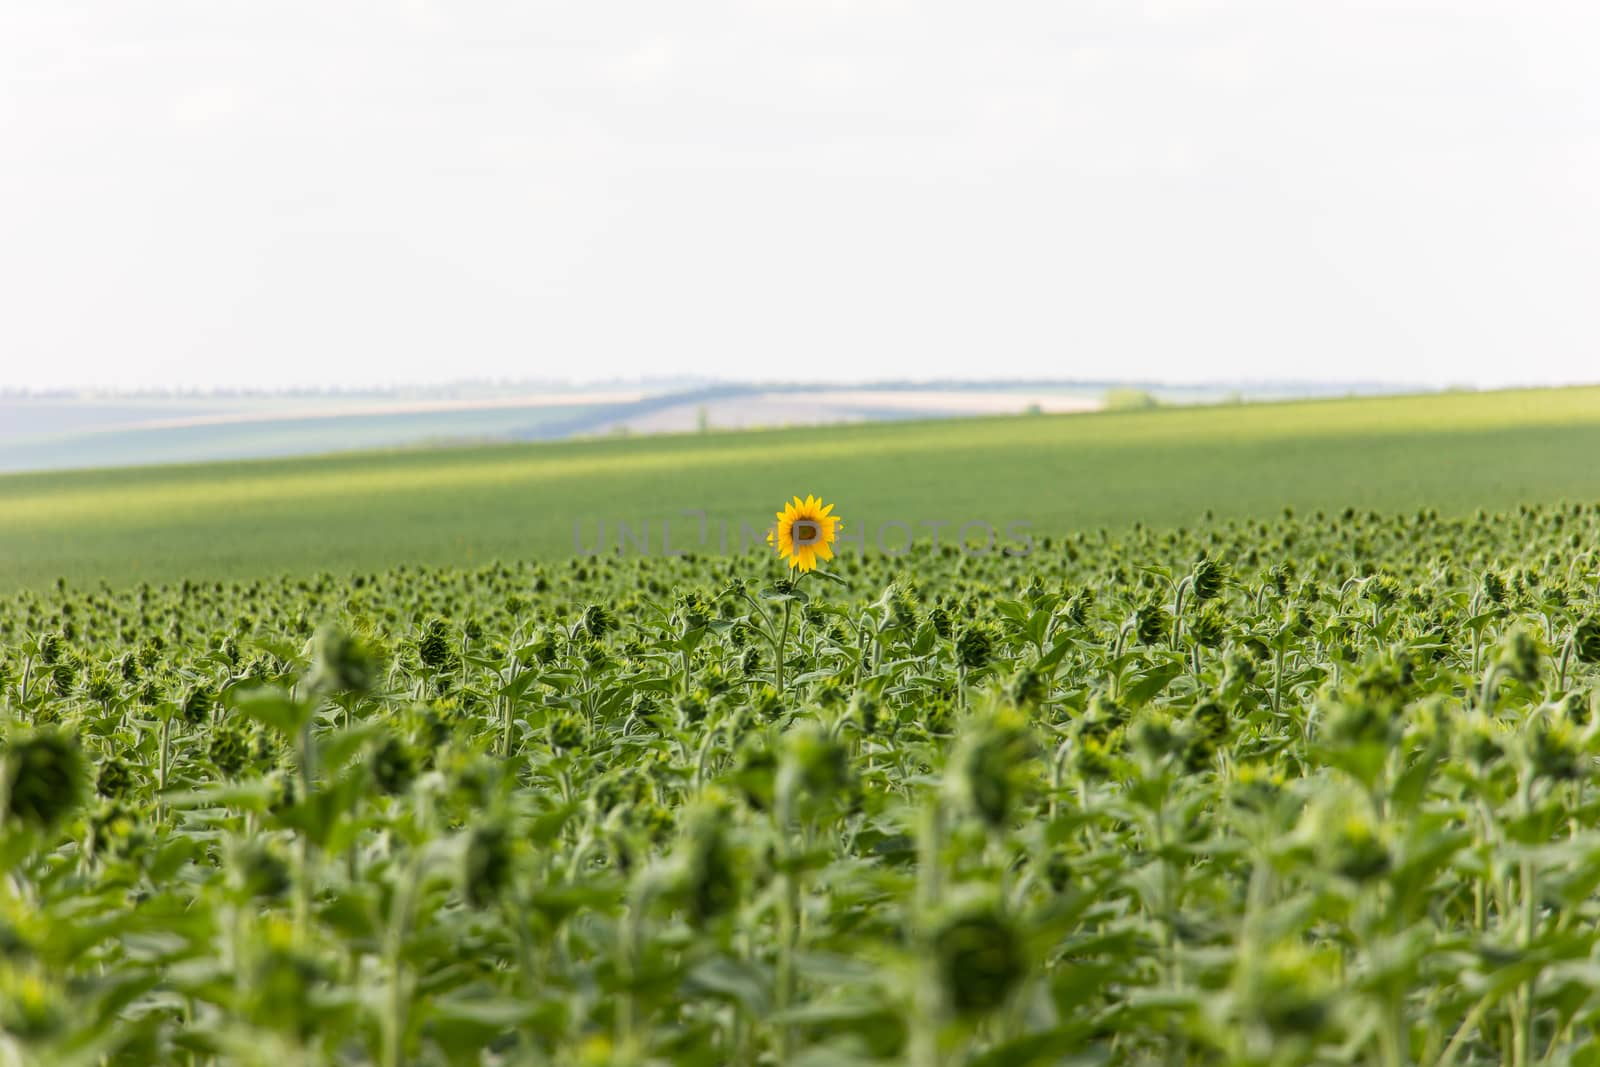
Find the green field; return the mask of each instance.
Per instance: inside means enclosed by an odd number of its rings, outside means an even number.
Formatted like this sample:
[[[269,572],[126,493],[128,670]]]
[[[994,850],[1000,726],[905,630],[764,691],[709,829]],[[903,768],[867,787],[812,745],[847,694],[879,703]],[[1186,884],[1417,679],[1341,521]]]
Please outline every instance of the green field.
[[[0,597],[0,1063],[121,1067],[511,1067],[1241,1067],[1595,1064],[1600,1033],[1600,594],[1600,389],[916,424],[21,477],[0,483],[8,589]],[[851,554],[801,576],[772,555],[572,559],[572,521],[658,520],[697,507],[756,525],[792,492],[819,492],[857,529],[891,521],[1032,521],[1038,552]],[[174,579],[116,593],[81,580]]]
[[[572,555],[576,522],[592,544],[597,525],[651,523],[653,546],[659,551],[661,522],[672,519],[674,548],[698,535],[698,522],[682,512],[705,508],[715,520],[760,525],[787,492],[822,493],[871,533],[887,521],[1029,521],[1036,535],[1142,521],[1156,526],[1195,522],[1209,509],[1221,516],[1267,515],[1283,507],[1408,509],[1424,505],[1455,513],[1522,502],[1600,497],[1600,388],[1323,401],[1047,417],[1019,417],[378,453],[128,470],[41,473],[0,478],[0,589],[43,585],[56,579],[130,581],[239,576],[316,569],[373,569],[404,562],[452,564]]]
[[[0,596],[0,1054],[11,1064],[225,1067],[1148,1067],[1469,1067],[1591,1064],[1600,1032],[1600,801],[1589,782],[1600,770],[1600,504],[1585,502],[1450,518],[1419,507],[1071,534],[1030,558],[938,552],[904,560],[848,557],[796,582],[776,558],[601,559],[170,584],[119,595],[74,585]],[[637,452],[617,481],[644,478]]]

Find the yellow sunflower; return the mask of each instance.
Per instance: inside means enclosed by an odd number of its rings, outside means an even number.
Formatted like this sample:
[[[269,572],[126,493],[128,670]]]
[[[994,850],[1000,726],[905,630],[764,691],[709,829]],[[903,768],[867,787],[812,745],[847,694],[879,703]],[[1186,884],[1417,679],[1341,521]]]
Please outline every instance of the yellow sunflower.
[[[825,562],[833,558],[832,544],[841,525],[841,518],[831,515],[833,505],[824,505],[820,499],[810,496],[803,500],[797,496],[782,511],[776,513],[777,525],[767,536],[768,543],[774,545],[780,557],[787,560],[790,568],[808,572],[816,568],[819,559]]]

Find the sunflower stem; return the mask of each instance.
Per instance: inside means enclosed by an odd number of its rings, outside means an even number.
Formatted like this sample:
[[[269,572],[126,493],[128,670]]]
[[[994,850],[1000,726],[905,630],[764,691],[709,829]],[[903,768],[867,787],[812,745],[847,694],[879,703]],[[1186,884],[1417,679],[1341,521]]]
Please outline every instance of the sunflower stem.
[[[792,599],[785,599],[782,622],[775,650],[776,654],[775,673],[775,686],[781,698],[785,693],[785,663],[786,651],[791,615]]]

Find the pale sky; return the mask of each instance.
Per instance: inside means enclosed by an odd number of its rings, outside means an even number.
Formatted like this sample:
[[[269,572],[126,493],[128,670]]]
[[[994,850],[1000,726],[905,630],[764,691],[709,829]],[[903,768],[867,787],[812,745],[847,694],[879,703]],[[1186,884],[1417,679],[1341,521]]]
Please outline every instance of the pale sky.
[[[1445,384],[1600,381],[1600,6],[1589,0],[1247,0],[977,4],[770,0],[748,3],[245,0],[8,0],[0,6],[0,385],[164,386],[419,383],[474,377],[596,378],[680,374],[767,379],[930,377],[1385,380]]]

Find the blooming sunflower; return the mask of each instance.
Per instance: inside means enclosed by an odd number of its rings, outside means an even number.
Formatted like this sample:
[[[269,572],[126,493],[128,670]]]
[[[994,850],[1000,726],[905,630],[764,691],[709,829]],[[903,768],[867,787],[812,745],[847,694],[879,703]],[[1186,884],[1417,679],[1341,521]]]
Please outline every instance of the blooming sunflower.
[[[777,524],[767,537],[768,543],[774,545],[780,557],[787,560],[790,568],[806,572],[814,570],[819,559],[825,562],[833,558],[832,544],[841,525],[841,518],[831,515],[833,505],[824,505],[820,499],[810,496],[803,500],[797,496],[781,511],[776,513]]]

